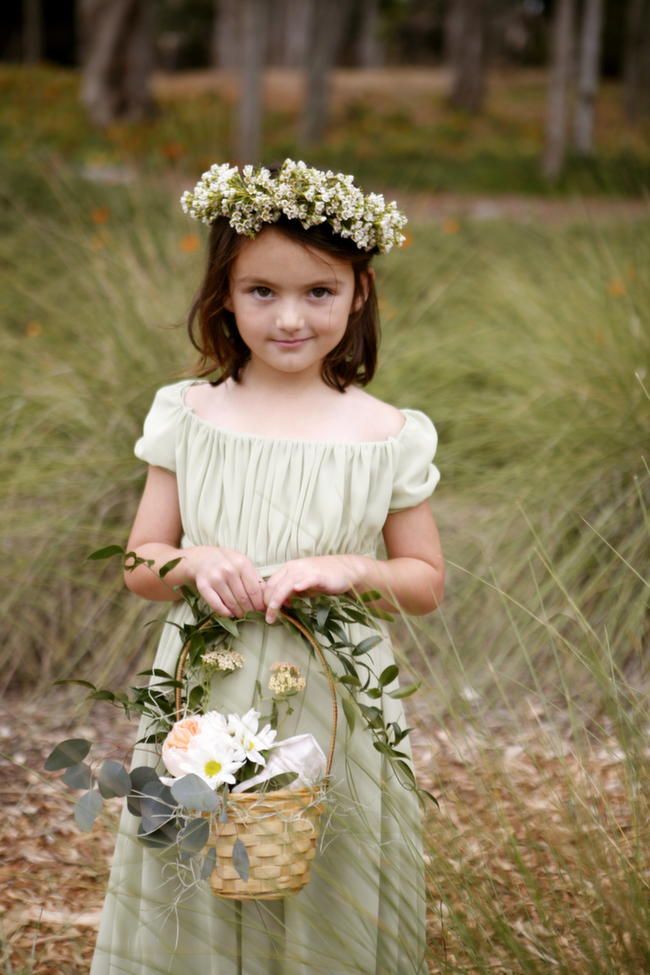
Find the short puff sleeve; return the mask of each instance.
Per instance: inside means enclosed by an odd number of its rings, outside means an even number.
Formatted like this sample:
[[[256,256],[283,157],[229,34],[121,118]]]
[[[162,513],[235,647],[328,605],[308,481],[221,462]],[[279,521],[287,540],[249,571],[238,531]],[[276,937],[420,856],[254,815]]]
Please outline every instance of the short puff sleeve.
[[[433,462],[437,446],[437,435],[434,425],[424,413],[414,410],[403,410],[405,417],[405,424],[397,438],[398,449],[394,471],[392,492],[389,511],[393,512],[415,506],[430,497],[438,482],[440,474]]]
[[[176,469],[176,449],[177,433],[182,405],[182,392],[187,383],[183,382],[163,387],[156,392],[153,402],[144,422],[143,434],[136,442],[133,453],[148,464],[162,467],[175,473]]]

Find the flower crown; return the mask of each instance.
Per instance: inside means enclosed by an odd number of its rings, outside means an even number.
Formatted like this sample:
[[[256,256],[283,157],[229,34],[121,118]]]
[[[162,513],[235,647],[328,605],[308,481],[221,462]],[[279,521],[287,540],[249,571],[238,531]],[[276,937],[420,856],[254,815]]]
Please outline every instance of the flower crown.
[[[328,221],[336,235],[350,239],[362,250],[386,253],[394,246],[401,246],[406,239],[401,232],[408,219],[399,211],[395,202],[386,203],[382,195],[373,193],[365,195],[353,182],[353,176],[310,168],[303,162],[286,159],[275,175],[264,167],[244,166],[241,171],[235,166],[214,164],[200,179],[193,190],[184,192],[180,199],[183,212],[209,225],[221,216],[226,217],[234,231],[253,238],[264,224],[274,224],[283,213],[287,218],[299,220],[305,229]]]

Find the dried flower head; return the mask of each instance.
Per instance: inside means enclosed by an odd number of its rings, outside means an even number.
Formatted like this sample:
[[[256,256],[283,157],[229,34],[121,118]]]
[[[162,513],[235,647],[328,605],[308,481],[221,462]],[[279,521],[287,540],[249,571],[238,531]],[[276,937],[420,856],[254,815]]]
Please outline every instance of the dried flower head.
[[[225,673],[231,673],[243,667],[244,663],[244,658],[241,653],[233,649],[220,647],[206,651],[201,658],[202,665],[209,670]]]
[[[271,666],[271,674],[269,682],[269,689],[276,695],[282,695],[293,694],[302,691],[305,686],[305,679],[302,675],[299,667],[290,663],[277,661]]]
[[[406,237],[401,233],[408,220],[394,201],[387,204],[381,194],[365,194],[353,183],[353,176],[310,168],[303,162],[286,159],[277,172],[273,173],[265,167],[244,166],[241,171],[236,166],[214,164],[199,180],[193,190],[184,192],[181,198],[182,209],[190,216],[209,225],[223,215],[238,233],[254,238],[264,224],[274,224],[283,213],[288,219],[298,220],[305,229],[327,221],[335,233],[354,242],[360,250],[387,252],[395,245],[401,246]]]

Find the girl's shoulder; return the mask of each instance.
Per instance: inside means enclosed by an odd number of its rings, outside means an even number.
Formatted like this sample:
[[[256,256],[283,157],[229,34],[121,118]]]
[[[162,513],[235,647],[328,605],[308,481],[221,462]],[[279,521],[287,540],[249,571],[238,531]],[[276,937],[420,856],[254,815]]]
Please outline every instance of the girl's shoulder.
[[[380,441],[393,439],[401,433],[409,419],[409,414],[413,411],[403,411],[386,402],[380,400],[358,387],[349,387],[346,393],[346,405],[350,415],[350,421],[357,429],[360,440],[371,441]]]

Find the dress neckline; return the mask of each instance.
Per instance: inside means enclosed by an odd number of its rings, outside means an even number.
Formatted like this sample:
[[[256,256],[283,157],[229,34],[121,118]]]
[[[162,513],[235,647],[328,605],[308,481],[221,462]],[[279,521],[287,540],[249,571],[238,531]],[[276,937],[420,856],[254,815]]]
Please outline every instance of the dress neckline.
[[[360,448],[388,447],[398,440],[402,435],[409,421],[409,415],[412,411],[400,409],[404,419],[403,425],[396,434],[386,439],[373,441],[345,441],[282,437],[277,437],[232,430],[218,426],[194,411],[185,401],[185,392],[190,386],[207,381],[187,380],[179,384],[179,396],[180,406],[183,412],[204,427],[208,428],[216,434],[230,438],[272,444],[284,443],[288,444],[310,446]]]

